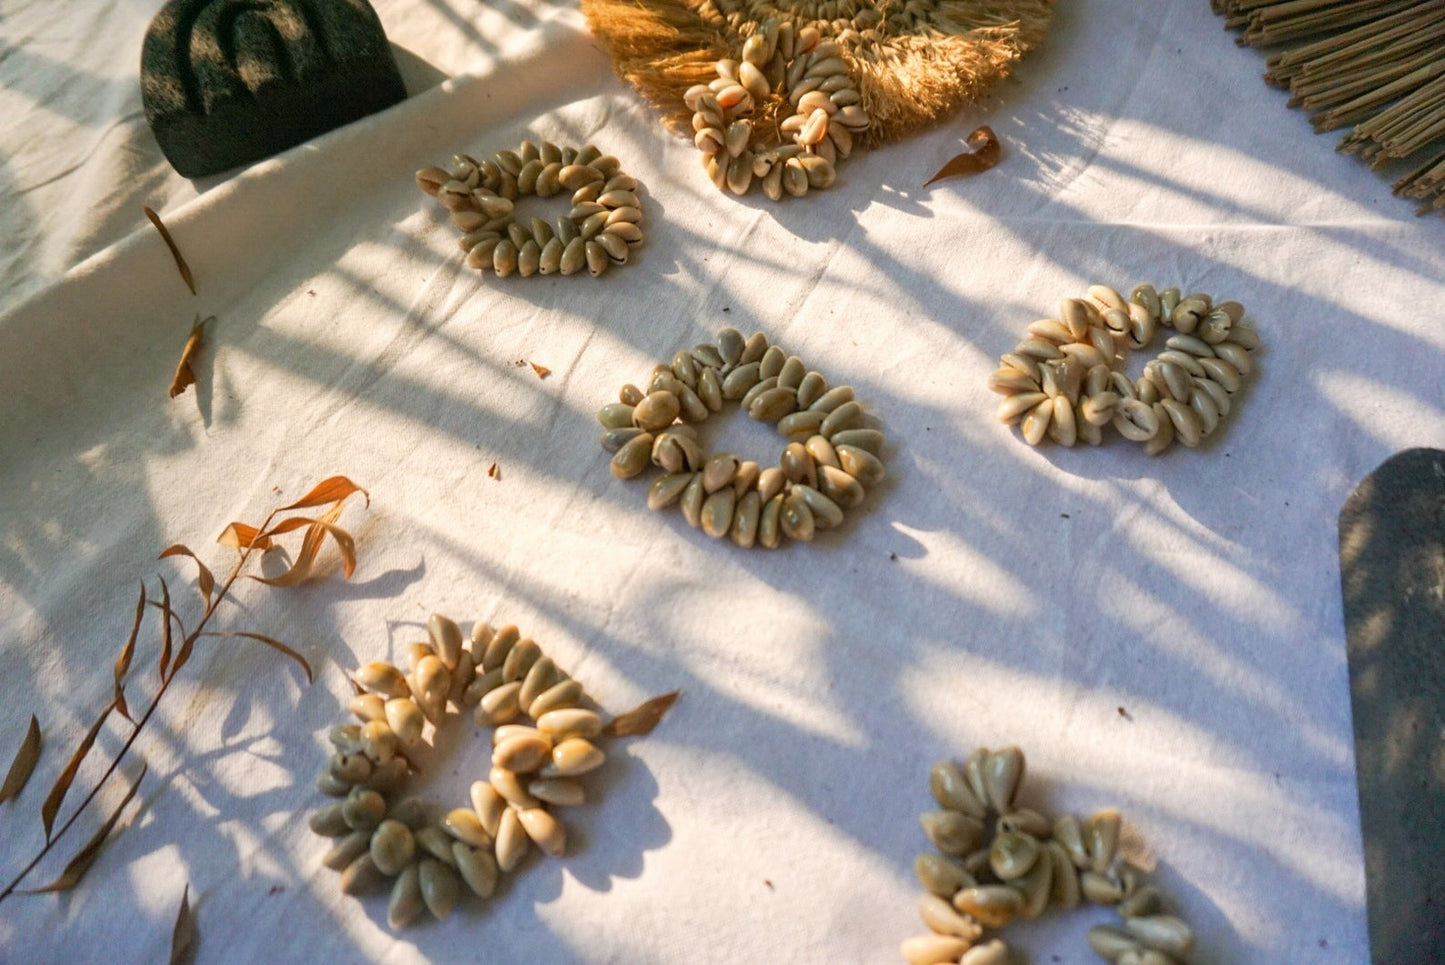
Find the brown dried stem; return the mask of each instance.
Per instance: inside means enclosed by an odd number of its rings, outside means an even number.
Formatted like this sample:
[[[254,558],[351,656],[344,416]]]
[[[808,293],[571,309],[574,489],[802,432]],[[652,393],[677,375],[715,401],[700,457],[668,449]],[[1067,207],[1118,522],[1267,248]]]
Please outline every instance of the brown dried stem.
[[[49,833],[51,822],[94,736],[94,728],[47,799],[47,840],[41,849],[0,892],[0,903],[17,891],[19,885],[56,846],[119,769],[175,679],[189,659],[196,641],[205,636],[222,635],[207,629],[209,623],[257,551],[271,548],[272,525],[281,513],[318,504],[320,497],[333,504],[322,517],[338,515],[342,503],[354,492],[366,492],[342,477],[331,477],[297,503],[272,510],[259,527],[246,527],[249,539],[234,545],[239,554],[234,566],[217,589],[207,567],[196,558],[205,605],[196,626],[184,632],[175,656],[162,670],[159,686],[141,716],[132,722],[131,730],[117,753],[83,800],[53,835]],[[116,696],[105,709],[98,724],[124,704],[121,684],[134,638],[134,633],[123,648],[124,660],[116,662]],[[309,521],[308,538],[319,531],[347,536],[348,576],[354,560],[348,536],[331,522]],[[169,644],[171,619],[180,620],[172,609],[163,579],[163,601],[148,601],[162,610],[165,639]],[[234,633],[279,648],[302,665],[310,681],[312,670],[303,657],[273,640],[257,634]],[[178,546],[167,549],[161,556],[194,555],[188,548]],[[319,545],[306,548],[313,557]],[[232,534],[240,524],[233,524],[226,532]],[[289,520],[276,525],[278,529],[288,526]],[[100,847],[93,840],[87,849]]]

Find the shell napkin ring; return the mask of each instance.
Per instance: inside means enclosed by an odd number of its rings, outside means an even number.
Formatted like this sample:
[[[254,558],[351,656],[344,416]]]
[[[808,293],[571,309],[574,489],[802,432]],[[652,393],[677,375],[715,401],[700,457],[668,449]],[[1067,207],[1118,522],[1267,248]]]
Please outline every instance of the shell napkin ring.
[[[1146,453],[1157,456],[1177,441],[1192,449],[1213,434],[1230,412],[1243,380],[1253,369],[1252,352],[1260,345],[1257,333],[1243,321],[1244,307],[1236,301],[1215,302],[1205,293],[1182,296],[1176,287],[1157,292],[1152,285],[1142,284],[1134,288],[1127,303],[1114,288],[1092,285],[1085,297],[1061,300],[1059,319],[1042,319],[1029,325],[1026,338],[1001,358],[1001,367],[989,377],[988,388],[1007,397],[998,408],[999,421],[1020,425],[1024,441],[1037,446],[1046,436],[1065,447],[1081,441],[1098,446],[1105,426],[1112,425],[1124,438],[1144,444]],[[1117,369],[1128,349],[1149,346],[1160,326],[1174,328],[1164,350],[1146,364],[1137,382]]]
[[[594,278],[604,273],[610,265],[626,265],[631,249],[642,243],[642,213],[635,179],[621,171],[618,159],[589,144],[580,149],[523,141],[517,151],[501,150],[492,159],[479,161],[465,154],[454,155],[450,168],[428,167],[416,172],[417,186],[434,197],[450,212],[452,222],[463,234],[460,243],[468,265],[479,270],[493,270],[498,276],[548,274],[572,275],[586,268]],[[532,193],[545,199],[564,191],[571,192],[571,209],[553,225],[535,216],[525,225],[513,217],[514,200]]]
[[[886,474],[880,456],[884,440],[882,432],[864,426],[863,411],[850,386],[829,387],[825,379],[758,332],[746,340],[735,328],[720,330],[717,342],[677,352],[671,364],[655,367],[646,393],[632,384],[623,386],[618,400],[598,412],[604,449],[614,452],[610,469],[617,478],[632,478],[645,470],[649,462],[665,470],[650,486],[647,505],[655,511],[678,503],[687,522],[717,539],[729,535],[738,546],[777,548],[784,538],[807,542],[819,531],[840,526],[846,510],[858,505]],[[710,455],[702,449],[695,426],[720,410],[726,400],[736,400],[756,420],[774,424],[788,442],[777,465],[765,469],[728,452]]]
[[[854,133],[870,126],[844,49],[811,25],[795,29],[793,22],[769,19],[742,45],[741,60],[725,59],[716,62],[717,76],[709,83],[692,86],[684,95],[685,104],[693,113],[694,142],[704,156],[704,164],[715,185],[738,195],[746,194],[756,177],[768,197],[776,202],[786,196],[801,197],[811,189],[824,189],[834,184],[836,160],[851,155]]]
[[[962,768],[947,758],[936,763],[930,773],[930,789],[940,809],[921,815],[922,830],[938,850],[916,857],[914,871],[925,892],[918,909],[930,932],[903,941],[900,951],[910,965],[1007,965],[1009,950],[1000,938],[981,942],[985,929],[1001,929],[1017,918],[1036,919],[1052,904],[1071,911],[1083,901],[1113,907],[1122,918],[1122,927],[1099,925],[1088,930],[1088,944],[1103,960],[1120,965],[1175,965],[1186,960],[1195,943],[1194,930],[1180,918],[1164,912],[1161,895],[1119,851],[1121,820],[1118,810],[1102,809],[1083,822],[1070,814],[1053,819],[1015,802],[1026,767],[1021,749],[1008,747],[992,751],[981,748],[970,755]]]
[[[441,921],[450,916],[464,888],[484,899],[494,892],[500,874],[516,869],[533,844],[552,857],[564,854],[567,833],[548,808],[583,804],[586,793],[579,777],[603,765],[606,754],[593,742],[604,730],[583,689],[514,626],[474,625],[468,644],[456,622],[436,613],[428,621],[429,641],[407,647],[410,675],[388,662],[373,662],[360,667],[352,678],[358,692],[348,708],[362,723],[334,727],[329,736],[335,750],[317,782],[320,792],[340,800],[311,814],[311,830],[335,840],[322,863],[341,874],[341,891],[359,896],[393,877],[387,922],[396,930],[412,923],[426,910]],[[466,707],[474,707],[475,722],[495,726],[490,773],[470,786],[471,806],[457,808],[434,821],[417,798],[397,798],[413,768],[407,752],[418,746],[427,723],[439,729]],[[531,724],[513,723],[525,715]]]

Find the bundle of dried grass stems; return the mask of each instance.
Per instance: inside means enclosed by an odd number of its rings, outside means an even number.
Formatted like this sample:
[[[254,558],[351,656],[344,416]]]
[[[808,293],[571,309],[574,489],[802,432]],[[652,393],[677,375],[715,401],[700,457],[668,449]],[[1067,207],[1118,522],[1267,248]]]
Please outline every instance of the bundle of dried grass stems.
[[[871,123],[858,134],[867,145],[900,137],[941,120],[1009,74],[1014,62],[1042,40],[1052,18],[1054,0],[581,0],[591,28],[613,58],[618,73],[659,110],[670,127],[691,137],[693,112],[683,102],[686,89],[715,79],[717,60],[739,57],[744,42],[769,18],[793,21],[798,28],[811,25],[842,47]]]
[[[1311,123],[1319,133],[1353,126],[1336,149],[1361,156],[1376,170],[1395,162],[1410,162],[1410,169],[1393,184],[1393,193],[1420,201],[1419,215],[1445,210],[1445,0],[1211,0],[1213,9],[1226,17],[1226,27],[1243,30],[1237,42],[1249,46],[1286,46],[1267,60],[1266,82],[1291,91],[1290,105],[1313,111]]]

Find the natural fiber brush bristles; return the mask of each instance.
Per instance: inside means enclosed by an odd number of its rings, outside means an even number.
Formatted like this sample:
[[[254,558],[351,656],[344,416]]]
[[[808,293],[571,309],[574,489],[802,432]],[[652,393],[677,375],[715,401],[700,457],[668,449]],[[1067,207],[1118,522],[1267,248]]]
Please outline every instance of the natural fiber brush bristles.
[[[1352,127],[1337,149],[1359,155],[1377,169],[1398,161],[1413,160],[1413,167],[1393,184],[1393,193],[1423,202],[1417,213],[1445,210],[1445,0],[1291,0],[1287,2],[1252,0],[1212,0],[1213,10],[1226,16],[1226,26],[1244,30],[1237,42],[1247,46],[1292,45],[1269,58],[1266,82],[1291,90],[1290,105],[1312,110],[1311,123],[1320,132]]]
[[[690,132],[692,113],[682,101],[687,88],[711,80],[717,60],[738,57],[743,43],[766,18],[793,16],[799,28],[811,24],[843,47],[856,71],[857,86],[872,124],[858,135],[865,145],[898,138],[944,119],[1008,75],[1015,61],[1041,42],[1053,15],[1053,0],[884,0],[876,4],[862,0],[806,0],[785,6],[759,0],[581,0],[592,30],[613,57],[617,72],[663,114],[664,121],[678,132]]]

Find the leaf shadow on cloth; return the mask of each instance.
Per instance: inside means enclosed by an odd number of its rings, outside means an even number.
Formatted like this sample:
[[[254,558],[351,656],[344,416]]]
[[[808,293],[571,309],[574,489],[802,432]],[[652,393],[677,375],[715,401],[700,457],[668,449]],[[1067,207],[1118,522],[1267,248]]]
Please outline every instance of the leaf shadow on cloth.
[[[1358,845],[1339,800],[1352,794],[1344,707],[1343,666],[1315,652],[1339,635],[1332,606],[1295,598],[1279,586],[1330,541],[1339,466],[1369,468],[1390,449],[1390,434],[1359,416],[1361,433],[1341,433],[1339,382],[1397,385],[1392,359],[1418,359],[1418,386],[1441,362],[1435,346],[1353,309],[1345,291],[1288,288],[1273,234],[1242,204],[1205,218],[1222,196],[1161,176],[1145,150],[1130,164],[1097,161],[1104,139],[1161,117],[1134,100],[1096,104],[1062,125],[1044,109],[996,127],[1015,151],[966,191],[879,189],[909,217],[907,224],[861,224],[873,182],[922,182],[938,159],[889,148],[850,161],[826,213],[766,215],[659,172],[645,201],[656,230],[633,264],[602,279],[483,279],[459,267],[453,240],[400,177],[413,155],[506,144],[534,131],[584,142],[609,118],[618,153],[645,160],[658,142],[613,88],[595,106],[564,85],[544,122],[522,123],[547,97],[481,116],[455,103],[476,90],[437,91],[441,126],[334,193],[297,158],[299,187],[242,184],[212,211],[232,229],[224,242],[258,254],[225,288],[239,330],[228,343],[240,387],[257,374],[306,405],[284,418],[244,390],[235,417],[263,462],[297,436],[371,462],[397,510],[387,525],[418,574],[398,606],[431,601],[458,571],[468,595],[540,621],[586,657],[579,669],[650,692],[682,687],[675,714],[637,750],[583,828],[613,827],[641,797],[646,821],[614,850],[593,831],[578,880],[600,892],[666,845],[696,847],[686,807],[725,785],[754,795],[716,831],[802,907],[821,859],[767,848],[771,812],[822,830],[830,858],[853,856],[868,873],[842,881],[822,919],[859,947],[872,947],[879,880],[908,891],[929,762],[983,744],[1024,743],[1041,802],[1077,812],[1117,802],[1158,846],[1180,846],[1187,858],[1164,864],[1165,890],[1213,943],[1205,958],[1244,961],[1262,940],[1245,896],[1189,886],[1200,847],[1240,882],[1262,861],[1320,921],[1357,916],[1351,868],[1333,858]],[[727,324],[764,331],[837,381],[850,381],[890,435],[890,481],[835,536],[770,554],[717,544],[668,514],[644,514],[639,486],[611,479],[591,414],[617,387]],[[993,421],[983,379],[1025,325],[1075,286],[1147,279],[1238,296],[1259,318],[1262,372],[1214,448],[1150,460],[1113,442],[1102,450],[1030,450]],[[15,678],[66,705],[93,695],[58,692],[39,639],[115,640],[119,617],[68,616],[58,597],[77,584],[98,600],[125,598],[132,574],[110,575],[113,561],[211,513],[171,509],[163,463],[199,443],[169,418],[76,419],[62,408],[10,479],[25,508],[0,556],[12,594],[46,617],[26,622]],[[214,869],[265,856],[265,875],[291,884],[277,928],[327,915],[373,939],[379,902],[326,904],[335,877],[315,871],[318,843],[271,826],[301,814],[300,779],[286,773],[288,792],[265,791],[253,808],[226,799],[232,835],[267,827],[264,849],[240,843]],[[152,322],[99,352],[61,360],[55,388],[24,383],[19,408],[32,422],[0,433],[6,443],[28,443],[46,407],[142,399],[165,364]],[[307,742],[343,715],[340,696],[297,703],[288,683],[241,711],[242,686],[230,698],[226,738]],[[537,868],[517,878],[481,928],[514,929],[550,962],[588,957],[571,932],[526,906],[566,894],[563,872]],[[1338,253],[1372,240],[1371,267],[1394,279],[1434,262],[1368,225],[1303,225],[1301,241]],[[1077,192],[1095,178],[1166,192],[1188,216],[1154,226],[1104,216]],[[328,592],[285,611],[337,655],[371,653]],[[315,224],[283,244],[238,211],[312,190]],[[96,283],[82,300],[55,295],[8,346],[53,345],[35,331],[98,301]],[[1378,340],[1379,352],[1323,353],[1320,321]],[[79,544],[96,552],[51,587],[45,565]],[[108,304],[116,322],[147,316],[150,299],[121,293]],[[1271,159],[1263,171],[1301,195],[1320,185]],[[127,521],[121,535],[61,510],[79,504]],[[1266,482],[1231,467],[1284,452]],[[546,350],[547,381],[511,362]],[[406,936],[420,947],[456,934],[450,924]],[[387,228],[359,239],[346,207]],[[1290,473],[1319,474],[1293,507]],[[1280,516],[1297,523],[1302,542],[1279,546]],[[132,246],[96,274],[146,262]],[[1330,467],[1309,469],[1313,448],[1340,448]],[[228,499],[244,502],[253,485],[229,479]],[[1044,84],[1045,69],[1025,64],[1021,85]],[[1300,934],[1295,958],[1307,958],[1317,936]],[[179,824],[198,819],[169,793]],[[138,514],[134,493],[154,493],[154,506]],[[53,486],[43,502],[28,487],[42,477]],[[500,484],[483,478],[490,461],[505,467]],[[955,224],[973,228],[960,258]],[[1243,153],[1249,131],[1224,142]],[[1428,407],[1425,389],[1401,392]]]

